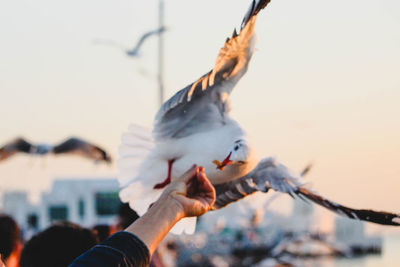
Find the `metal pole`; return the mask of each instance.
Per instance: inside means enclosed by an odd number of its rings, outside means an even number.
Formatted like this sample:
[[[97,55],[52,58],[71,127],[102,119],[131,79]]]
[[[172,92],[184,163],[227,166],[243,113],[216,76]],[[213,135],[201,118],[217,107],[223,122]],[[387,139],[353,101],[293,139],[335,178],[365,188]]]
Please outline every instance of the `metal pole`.
[[[158,49],[158,73],[159,93],[159,103],[160,107],[163,104],[164,100],[164,81],[163,72],[164,52],[164,46],[163,39],[164,33],[163,35],[162,33],[158,35],[159,40]],[[164,0],[159,0],[159,28],[163,28],[164,26]]]

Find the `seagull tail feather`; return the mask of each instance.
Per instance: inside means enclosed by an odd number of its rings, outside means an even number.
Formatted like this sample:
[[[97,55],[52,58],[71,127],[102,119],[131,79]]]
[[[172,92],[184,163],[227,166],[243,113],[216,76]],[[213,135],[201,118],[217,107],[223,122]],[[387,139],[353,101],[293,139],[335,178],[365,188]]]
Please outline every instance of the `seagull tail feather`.
[[[127,132],[122,135],[121,140],[121,144],[119,148],[119,157],[117,163],[119,171],[118,178],[121,187],[127,186],[134,181],[138,172],[139,168],[150,153],[154,146],[154,142],[151,136],[151,131],[143,127],[136,125],[130,125]]]

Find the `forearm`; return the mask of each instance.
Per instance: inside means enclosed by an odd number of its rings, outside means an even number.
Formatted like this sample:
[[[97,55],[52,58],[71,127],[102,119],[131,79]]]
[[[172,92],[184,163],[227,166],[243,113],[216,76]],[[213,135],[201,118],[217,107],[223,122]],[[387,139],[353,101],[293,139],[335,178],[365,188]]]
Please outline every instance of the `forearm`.
[[[183,217],[182,210],[175,200],[170,197],[166,197],[165,199],[159,199],[143,216],[138,219],[131,225],[125,230],[134,234],[142,240],[147,246],[151,256],[155,250],[160,242],[162,241],[165,236],[175,224],[177,222]]]

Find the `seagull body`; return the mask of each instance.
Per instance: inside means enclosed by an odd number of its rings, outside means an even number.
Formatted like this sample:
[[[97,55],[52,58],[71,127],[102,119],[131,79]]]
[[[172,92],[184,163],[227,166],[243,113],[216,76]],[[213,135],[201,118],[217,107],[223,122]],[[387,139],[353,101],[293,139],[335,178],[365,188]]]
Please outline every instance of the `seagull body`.
[[[234,120],[228,119],[226,124],[211,131],[204,131],[181,138],[175,138],[155,143],[155,147],[145,161],[138,178],[146,181],[150,181],[165,176],[169,161],[173,161],[170,177],[172,181],[180,177],[186,170],[192,166],[194,162],[199,165],[204,166],[207,175],[214,185],[230,181],[241,177],[249,172],[256,166],[258,159],[253,150],[240,154],[236,153],[233,159],[239,161],[243,161],[243,164],[231,165],[227,166],[224,171],[218,170],[212,160],[224,158],[230,153],[233,144],[237,141],[241,141],[246,140],[246,135],[240,127]]]
[[[123,135],[118,164],[120,171],[119,180],[123,188],[120,193],[121,200],[129,203],[139,214],[143,214],[161,193],[163,188],[179,177],[194,164],[204,166],[207,176],[218,192],[215,208],[221,208],[257,191],[267,192],[271,189],[312,201],[339,214],[354,219],[360,219],[383,224],[400,225],[400,219],[398,215],[390,213],[351,209],[328,200],[309,190],[302,181],[300,175],[293,173],[274,159],[270,158],[259,160],[250,141],[245,132],[230,115],[230,107],[229,96],[235,85],[246,72],[254,50],[255,41],[254,28],[258,12],[268,4],[271,0],[254,0],[244,18],[239,33],[235,30],[230,38],[226,40],[218,55],[213,69],[185,88],[179,91],[162,105],[155,118],[152,134],[137,126],[131,126],[128,132]],[[184,218],[171,230],[175,233],[193,233],[196,218]]]
[[[32,144],[31,152],[29,152],[33,154],[44,155],[50,153],[52,151],[53,147],[52,145],[43,143],[39,143],[41,144],[33,145]]]

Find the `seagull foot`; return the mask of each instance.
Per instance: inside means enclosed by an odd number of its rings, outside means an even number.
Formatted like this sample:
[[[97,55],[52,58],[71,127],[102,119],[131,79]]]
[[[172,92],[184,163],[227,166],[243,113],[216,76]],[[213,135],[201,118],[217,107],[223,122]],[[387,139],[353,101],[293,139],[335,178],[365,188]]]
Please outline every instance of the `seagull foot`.
[[[155,189],[161,189],[165,187],[170,183],[171,183],[171,177],[167,177],[163,182],[157,184],[152,188]]]
[[[172,165],[175,160],[176,159],[171,159],[173,160],[168,160],[168,175],[166,179],[162,182],[157,184],[152,188],[154,189],[161,189],[165,187],[169,184],[171,183],[171,177]]]

